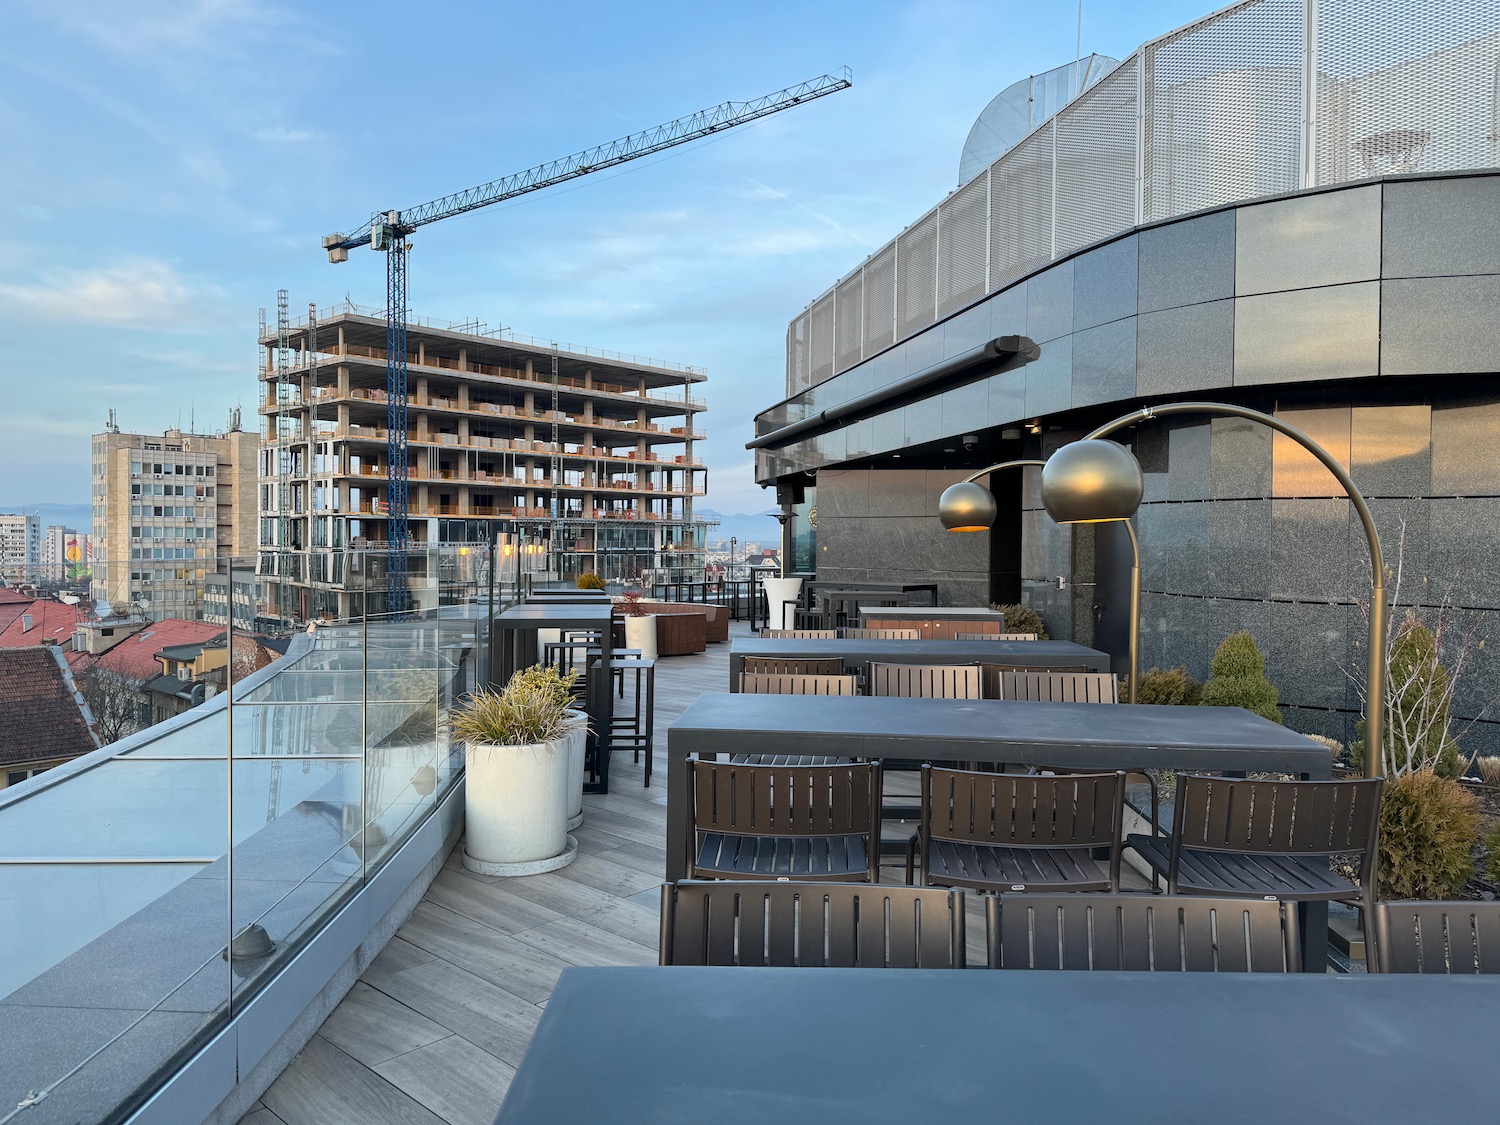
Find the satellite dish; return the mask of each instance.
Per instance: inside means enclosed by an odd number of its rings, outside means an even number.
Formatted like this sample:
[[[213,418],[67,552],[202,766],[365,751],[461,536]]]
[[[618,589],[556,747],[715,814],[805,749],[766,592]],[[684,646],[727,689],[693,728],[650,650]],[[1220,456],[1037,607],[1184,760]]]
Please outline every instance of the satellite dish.
[[[96,599],[93,607],[96,614],[100,619],[107,619],[113,616],[113,608],[110,602],[106,599]]]

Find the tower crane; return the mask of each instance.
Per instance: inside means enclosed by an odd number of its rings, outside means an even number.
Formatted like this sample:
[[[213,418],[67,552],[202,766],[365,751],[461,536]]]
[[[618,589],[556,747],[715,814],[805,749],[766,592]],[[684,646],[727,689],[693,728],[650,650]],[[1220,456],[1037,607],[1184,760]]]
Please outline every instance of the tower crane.
[[[349,250],[366,245],[386,253],[387,296],[388,502],[387,560],[388,611],[399,615],[409,610],[408,561],[409,557],[407,295],[408,236],[420,227],[553,186],[728,130],[849,87],[853,82],[847,66],[839,76],[825,75],[750,101],[730,101],[559,159],[403,210],[387,210],[374,213],[366,224],[322,238],[330,263],[347,262]],[[557,517],[558,460],[554,451],[552,519]],[[556,386],[556,356],[552,370]]]

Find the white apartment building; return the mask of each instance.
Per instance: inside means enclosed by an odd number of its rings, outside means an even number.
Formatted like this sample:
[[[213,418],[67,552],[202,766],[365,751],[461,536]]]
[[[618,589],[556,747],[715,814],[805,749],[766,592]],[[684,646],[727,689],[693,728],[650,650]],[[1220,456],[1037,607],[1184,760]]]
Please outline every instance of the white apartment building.
[[[41,551],[39,515],[24,513],[0,514],[0,580],[12,585],[37,581]]]
[[[235,430],[216,436],[169,430],[161,435],[129,434],[111,429],[92,438],[93,597],[107,599],[118,612],[134,604],[148,617],[199,620],[203,615],[202,597],[205,581],[226,557],[253,557],[255,546],[256,495],[254,481],[257,435]]]

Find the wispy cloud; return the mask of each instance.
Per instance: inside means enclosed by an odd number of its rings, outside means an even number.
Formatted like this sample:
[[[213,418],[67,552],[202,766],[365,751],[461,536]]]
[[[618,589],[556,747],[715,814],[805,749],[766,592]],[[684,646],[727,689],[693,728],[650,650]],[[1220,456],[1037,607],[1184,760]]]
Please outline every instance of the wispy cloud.
[[[178,331],[222,296],[217,286],[180,277],[168,263],[150,259],[141,259],[113,266],[91,269],[46,271],[34,282],[0,283],[0,296],[22,314],[44,320]]]
[[[200,353],[186,350],[134,350],[125,353],[135,358],[146,360],[153,363],[194,373],[203,373],[241,375],[253,374],[254,362],[249,356],[242,362],[207,356]]]
[[[298,144],[316,141],[324,139],[323,134],[311,130],[279,127],[274,128],[261,128],[256,130],[254,135],[256,139],[264,142],[280,144]]]

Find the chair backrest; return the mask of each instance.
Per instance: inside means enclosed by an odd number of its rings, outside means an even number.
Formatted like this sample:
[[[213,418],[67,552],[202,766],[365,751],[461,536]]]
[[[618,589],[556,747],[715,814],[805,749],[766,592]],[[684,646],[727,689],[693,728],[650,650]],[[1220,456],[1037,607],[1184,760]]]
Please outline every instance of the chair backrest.
[[[1375,855],[1383,778],[1333,781],[1267,781],[1179,775],[1174,816],[1172,845],[1194,850],[1273,854],[1313,854],[1324,855],[1362,853],[1367,861]]]
[[[857,639],[868,640],[872,639],[893,640],[916,640],[921,639],[921,631],[917,629],[850,627],[846,627],[838,630],[842,639]]]
[[[1002,680],[1004,674],[1010,672],[1085,673],[1089,670],[1083,666],[1063,666],[1043,667],[981,663],[981,674],[983,698],[990,699],[1004,699]]]
[[[1079,672],[1063,673],[1027,669],[1002,673],[1000,677],[1001,698],[1011,700],[1099,703],[1118,703],[1118,681],[1112,673]]]
[[[742,673],[740,679],[740,693],[799,695],[852,696],[857,694],[855,675],[783,675],[759,673]]]
[[[750,836],[841,836],[876,833],[880,822],[881,771],[879,763],[854,763],[821,766],[785,766],[690,760],[694,831]]]
[[[930,854],[928,843],[933,839],[997,846],[1037,848],[1120,847],[1125,777],[1123,772],[1050,776],[975,772],[923,765],[920,831],[924,855]]]
[[[1391,901],[1375,905],[1373,928],[1377,955],[1371,970],[1386,973],[1455,974],[1500,974],[1500,901]]]
[[[766,629],[761,632],[761,637],[765,639],[836,639],[836,630],[832,629]]]
[[[922,665],[872,662],[869,666],[868,682],[871,695],[922,698],[981,699],[980,668],[976,665]]]
[[[1237,972],[1298,972],[1302,968],[1296,916],[1275,899],[1238,899],[1140,894],[1016,894],[987,898],[988,963],[991,968],[1012,969]]]
[[[743,672],[751,674],[790,675],[842,675],[846,672],[842,658],[812,659],[744,656]]]
[[[661,965],[899,968],[964,968],[966,964],[964,896],[962,891],[874,885],[764,882],[692,881],[663,885],[659,960]]]
[[[1005,641],[1037,641],[1037,633],[957,633],[955,639],[966,641],[982,640]]]

